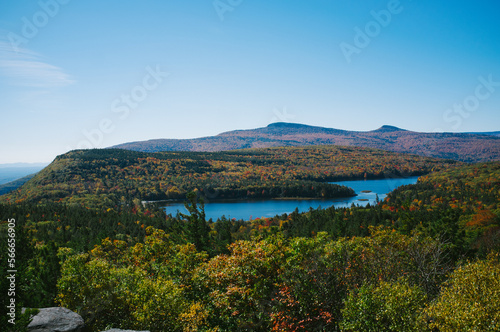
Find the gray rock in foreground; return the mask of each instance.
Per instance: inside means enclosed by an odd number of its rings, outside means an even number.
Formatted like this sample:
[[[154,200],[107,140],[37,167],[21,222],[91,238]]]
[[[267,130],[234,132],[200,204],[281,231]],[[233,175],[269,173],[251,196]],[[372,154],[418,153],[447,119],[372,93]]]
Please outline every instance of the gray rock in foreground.
[[[84,325],[84,321],[82,317],[76,313],[66,308],[58,307],[53,307],[49,308],[40,308],[38,314],[34,316],[28,327],[28,332],[79,332],[83,331]]]

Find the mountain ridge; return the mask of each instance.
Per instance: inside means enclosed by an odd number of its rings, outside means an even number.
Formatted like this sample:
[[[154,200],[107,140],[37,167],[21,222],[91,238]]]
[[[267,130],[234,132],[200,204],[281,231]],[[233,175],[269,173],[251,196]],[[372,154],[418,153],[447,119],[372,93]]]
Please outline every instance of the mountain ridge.
[[[119,144],[111,147],[129,150],[145,152],[182,151],[212,152],[252,148],[261,148],[266,147],[320,145],[356,146],[380,149],[393,152],[410,153],[424,156],[441,158],[467,162],[482,162],[496,160],[500,160],[500,138],[498,132],[482,133],[424,133],[411,131],[388,125],[384,125],[377,129],[370,131],[353,131],[294,123],[276,122],[262,128],[227,131],[217,135],[190,139],[156,139]]]

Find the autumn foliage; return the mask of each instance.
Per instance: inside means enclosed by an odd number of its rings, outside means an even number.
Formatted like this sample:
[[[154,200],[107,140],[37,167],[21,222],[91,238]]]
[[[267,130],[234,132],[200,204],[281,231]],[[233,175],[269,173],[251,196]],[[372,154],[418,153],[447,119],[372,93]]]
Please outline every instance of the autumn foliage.
[[[0,198],[0,203],[28,203],[33,204],[54,202],[111,208],[116,209],[133,201],[150,200],[184,199],[188,192],[195,191],[208,200],[233,198],[242,199],[289,197],[310,197],[325,198],[353,196],[354,192],[349,188],[327,183],[335,180],[421,175],[429,172],[433,169],[450,167],[454,162],[356,147],[315,146],[311,147],[254,149],[213,153],[178,152],[144,153],[114,149],[73,151],[59,157],[50,165],[17,191]]]
[[[466,165],[356,148],[311,147],[303,148],[251,150],[209,154],[172,153],[152,155],[115,151],[77,151],[60,157],[46,170],[16,193],[3,197],[0,206],[0,263],[6,263],[6,220],[15,217],[19,286],[18,302],[26,307],[65,306],[80,313],[91,331],[101,331],[110,328],[163,331],[498,331],[500,294],[498,254],[500,250],[500,162]],[[294,212],[250,221],[221,219],[215,222],[205,220],[203,197],[243,192],[242,197],[252,196],[251,188],[280,189],[312,184],[311,192],[322,195],[318,183],[338,177],[375,177],[394,174],[403,175],[427,173],[414,185],[400,187],[375,205],[310,210],[305,213]],[[187,214],[167,215],[160,207],[140,202],[156,190],[167,195],[187,194]],[[0,269],[0,292],[5,293],[8,286],[5,269]],[[0,297],[0,308],[6,308],[4,297]],[[6,317],[1,311],[0,322]]]

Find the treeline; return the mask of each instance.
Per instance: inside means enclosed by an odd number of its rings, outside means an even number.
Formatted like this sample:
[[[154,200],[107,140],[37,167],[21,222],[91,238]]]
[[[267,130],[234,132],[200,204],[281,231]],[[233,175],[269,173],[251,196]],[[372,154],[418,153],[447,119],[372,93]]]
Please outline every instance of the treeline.
[[[350,189],[325,182],[350,179],[375,178],[420,175],[428,173],[432,170],[449,168],[457,163],[428,158],[387,152],[378,150],[352,147],[315,146],[308,147],[254,149],[212,153],[181,152],[145,153],[115,149],[74,151],[58,157],[55,161],[17,191],[0,197],[0,203],[48,203],[52,202],[118,209],[121,205],[128,204],[134,200],[147,200],[184,199],[188,192],[197,191],[208,199],[233,198],[239,199],[289,197],[314,197],[323,198],[346,197],[354,194]]]

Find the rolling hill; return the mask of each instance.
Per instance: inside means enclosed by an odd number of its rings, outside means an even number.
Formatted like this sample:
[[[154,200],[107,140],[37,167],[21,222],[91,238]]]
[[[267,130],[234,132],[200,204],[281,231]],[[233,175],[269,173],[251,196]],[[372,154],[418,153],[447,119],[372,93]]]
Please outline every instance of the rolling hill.
[[[360,146],[395,152],[416,154],[423,156],[450,159],[466,162],[480,162],[496,160],[500,160],[500,138],[498,132],[486,133],[423,133],[410,131],[391,126],[384,126],[372,131],[350,131],[291,123],[278,122],[271,124],[266,127],[248,130],[238,130],[226,132],[213,136],[190,139],[158,139],[121,144],[113,147],[123,149],[145,152],[176,151],[203,151],[207,152],[232,150],[236,149],[287,146],[325,145]]]
[[[220,152],[171,152],[149,153],[115,149],[75,150],[57,157],[52,163],[17,190],[0,197],[0,203],[27,203],[31,204],[57,202],[95,206],[115,207],[136,200],[184,199],[189,191],[196,191],[210,199],[258,199],[296,197],[316,197],[320,198],[345,197],[355,195],[350,189],[333,185],[326,182],[349,179],[405,177],[425,174],[437,169],[444,169],[460,163],[449,160],[444,160],[358,147],[318,146],[250,149]]]

